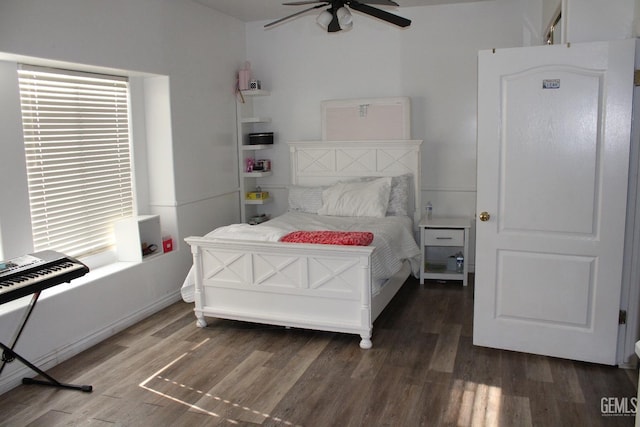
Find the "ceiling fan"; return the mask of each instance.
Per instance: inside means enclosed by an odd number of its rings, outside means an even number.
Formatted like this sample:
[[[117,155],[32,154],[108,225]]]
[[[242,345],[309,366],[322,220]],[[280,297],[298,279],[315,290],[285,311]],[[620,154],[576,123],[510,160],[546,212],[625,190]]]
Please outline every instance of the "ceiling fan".
[[[378,8],[370,6],[370,4],[389,6],[400,6],[395,1],[389,0],[305,0],[282,3],[284,5],[290,5],[297,6],[314,4],[315,5],[267,24],[263,27],[268,28],[312,10],[328,6],[328,8],[319,15],[317,19],[318,24],[329,32],[335,32],[350,29],[353,25],[351,13],[347,7],[365,14],[372,16],[400,27],[406,27],[412,24],[410,20],[390,13]]]

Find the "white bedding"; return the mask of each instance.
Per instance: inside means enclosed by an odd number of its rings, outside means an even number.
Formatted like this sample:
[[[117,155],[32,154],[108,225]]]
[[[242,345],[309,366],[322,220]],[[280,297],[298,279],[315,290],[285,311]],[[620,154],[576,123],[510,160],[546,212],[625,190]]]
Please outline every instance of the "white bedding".
[[[412,229],[412,220],[404,216],[389,216],[381,218],[373,218],[324,216],[313,214],[294,212],[288,212],[260,225],[235,224],[219,228],[207,234],[205,238],[264,241],[277,241],[289,232],[302,230],[309,231],[329,230],[334,231],[368,231],[374,233],[374,239],[371,245],[376,248],[372,256],[372,272],[374,284],[378,284],[400,270],[404,261],[409,260],[413,274],[417,277],[419,270],[420,251],[414,239]],[[182,299],[187,302],[194,302],[194,286],[193,269],[191,269],[184,282],[181,289]]]

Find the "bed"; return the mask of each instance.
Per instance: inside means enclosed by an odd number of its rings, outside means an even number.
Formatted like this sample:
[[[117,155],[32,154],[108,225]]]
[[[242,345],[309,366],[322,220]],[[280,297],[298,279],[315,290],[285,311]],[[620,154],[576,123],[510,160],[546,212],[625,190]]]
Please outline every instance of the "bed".
[[[257,226],[236,224],[211,233],[206,236],[185,238],[193,253],[193,267],[182,288],[184,300],[195,302],[196,326],[206,327],[206,317],[212,317],[299,328],[355,334],[360,336],[360,348],[371,348],[373,323],[411,274],[416,272],[420,252],[414,238],[420,210],[420,140],[387,140],[383,141],[307,141],[290,143],[291,191],[308,189],[311,195],[320,188],[335,188],[337,183],[395,181],[405,176],[410,188],[406,215],[372,218],[348,217],[346,230],[365,231],[372,228],[375,238],[370,246],[280,242],[283,233],[297,229],[318,230],[328,229],[345,230],[344,226],[333,224],[342,221],[338,216],[302,212],[290,204],[290,213]],[[376,246],[384,233],[400,235],[400,239],[384,250],[400,254],[395,267],[386,268],[386,273],[380,273],[378,268],[383,249]],[[396,222],[396,232],[381,231],[385,222]],[[258,231],[259,238],[250,235],[251,229]]]

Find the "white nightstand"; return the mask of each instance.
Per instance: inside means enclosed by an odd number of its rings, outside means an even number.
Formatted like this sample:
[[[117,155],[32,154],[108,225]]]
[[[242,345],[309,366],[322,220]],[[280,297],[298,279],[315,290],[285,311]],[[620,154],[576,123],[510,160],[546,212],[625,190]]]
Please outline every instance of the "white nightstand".
[[[466,218],[446,217],[433,217],[430,221],[424,216],[419,223],[421,249],[422,255],[420,277],[420,284],[424,284],[424,279],[449,280],[461,280],[466,287],[468,280],[468,256],[470,219]],[[464,260],[462,270],[447,268],[449,257],[462,251]]]

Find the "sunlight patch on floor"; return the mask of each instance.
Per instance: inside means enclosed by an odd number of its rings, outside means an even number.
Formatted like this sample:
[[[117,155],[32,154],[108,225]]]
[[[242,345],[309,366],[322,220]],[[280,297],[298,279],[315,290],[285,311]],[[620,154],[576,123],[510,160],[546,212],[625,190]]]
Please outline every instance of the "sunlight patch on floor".
[[[446,424],[462,426],[496,426],[500,425],[499,417],[502,400],[502,392],[500,387],[460,380],[455,380],[452,389],[444,416],[444,421]]]
[[[155,389],[148,385],[153,380],[160,380],[166,383],[169,383],[181,388],[189,390],[203,397],[206,397],[233,407],[238,408],[251,413],[287,426],[293,426],[294,423],[274,417],[269,414],[258,411],[223,398],[219,396],[215,396],[211,394],[172,380],[163,376],[162,373],[179,362],[190,353],[202,345],[209,340],[209,337],[169,363],[150,376],[139,384],[140,387],[155,394],[172,401],[183,405],[195,411],[214,417],[222,419],[232,424],[241,424],[238,420],[224,417],[219,414],[170,395],[170,394]]]

